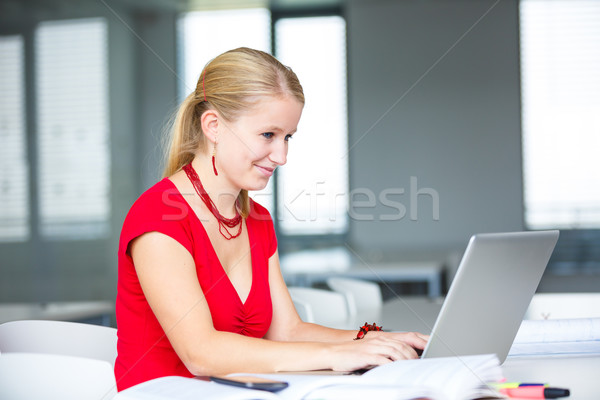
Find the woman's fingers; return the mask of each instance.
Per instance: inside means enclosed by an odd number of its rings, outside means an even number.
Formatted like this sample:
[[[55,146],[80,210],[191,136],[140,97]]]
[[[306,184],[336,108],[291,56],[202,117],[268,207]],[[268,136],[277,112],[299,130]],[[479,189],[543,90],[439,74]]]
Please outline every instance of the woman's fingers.
[[[404,342],[408,344],[414,348],[417,349],[423,350],[427,344],[429,339],[429,335],[425,335],[415,332],[409,332],[405,333],[388,333],[396,339]]]
[[[402,343],[400,344],[402,345],[390,348],[385,355],[392,361],[417,358],[418,356],[416,352],[412,347]]]
[[[372,367],[393,361],[407,359],[413,359],[418,358],[417,350],[422,350],[426,346],[429,336],[413,332],[405,333],[379,332],[369,332],[363,339],[336,345],[337,351],[339,358],[336,357],[333,369],[338,370],[353,370]]]
[[[381,355],[393,360],[408,359],[416,358],[418,357],[417,353],[413,347],[413,345],[403,340],[398,340],[397,338],[386,336],[377,336],[364,341],[374,347],[370,350],[377,352]]]

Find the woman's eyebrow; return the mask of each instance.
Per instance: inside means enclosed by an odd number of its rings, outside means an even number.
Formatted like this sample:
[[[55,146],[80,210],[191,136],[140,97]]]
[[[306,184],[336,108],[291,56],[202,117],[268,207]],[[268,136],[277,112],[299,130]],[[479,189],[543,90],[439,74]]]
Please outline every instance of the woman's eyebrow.
[[[282,128],[278,126],[272,125],[274,126],[269,126],[261,129],[261,131],[265,132],[270,131],[284,132],[286,131]],[[296,128],[291,131],[287,133],[290,134],[292,134],[296,132],[297,130],[297,128]]]
[[[261,129],[263,131],[282,131],[284,130],[279,127],[274,125],[270,126],[268,126]]]

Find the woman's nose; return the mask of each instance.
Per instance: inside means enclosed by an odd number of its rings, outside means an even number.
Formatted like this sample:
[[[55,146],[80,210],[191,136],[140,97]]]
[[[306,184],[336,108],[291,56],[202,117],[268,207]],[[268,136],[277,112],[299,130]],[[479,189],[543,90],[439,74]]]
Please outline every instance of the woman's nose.
[[[287,161],[287,153],[288,151],[287,142],[282,141],[273,145],[273,148],[270,155],[270,160],[278,165],[284,165]]]

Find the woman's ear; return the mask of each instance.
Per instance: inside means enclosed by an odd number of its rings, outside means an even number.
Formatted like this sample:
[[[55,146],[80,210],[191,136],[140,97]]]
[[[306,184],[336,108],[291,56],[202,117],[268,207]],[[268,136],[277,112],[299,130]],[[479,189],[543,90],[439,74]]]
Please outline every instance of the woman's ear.
[[[204,112],[201,116],[201,125],[203,133],[210,142],[215,143],[217,139],[218,126],[219,122],[219,117],[218,113],[214,110],[209,109]]]

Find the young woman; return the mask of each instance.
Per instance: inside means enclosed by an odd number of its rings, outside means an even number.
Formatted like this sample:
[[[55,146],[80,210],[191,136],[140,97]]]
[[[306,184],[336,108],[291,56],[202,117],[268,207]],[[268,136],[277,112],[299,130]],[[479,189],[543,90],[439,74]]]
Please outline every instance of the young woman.
[[[140,197],[132,207],[124,222],[119,246],[119,277],[116,310],[119,339],[115,373],[119,390],[157,377],[169,375],[196,376],[244,372],[268,372],[325,369],[348,371],[417,356],[416,349],[424,349],[427,337],[417,333],[368,332],[361,340],[355,340],[358,331],[338,330],[304,322],[298,317],[281,274],[272,220],[265,209],[248,198],[248,191],[263,189],[277,167],[285,164],[289,140],[296,130],[305,103],[302,88],[295,74],[267,53],[240,47],[216,57],[202,71],[196,89],[182,104],[174,122],[164,178]]]

